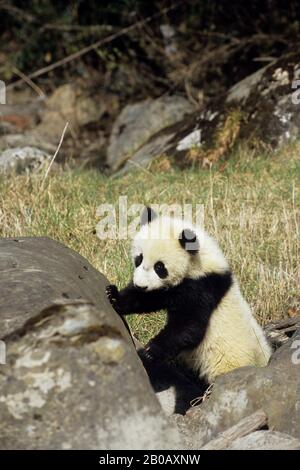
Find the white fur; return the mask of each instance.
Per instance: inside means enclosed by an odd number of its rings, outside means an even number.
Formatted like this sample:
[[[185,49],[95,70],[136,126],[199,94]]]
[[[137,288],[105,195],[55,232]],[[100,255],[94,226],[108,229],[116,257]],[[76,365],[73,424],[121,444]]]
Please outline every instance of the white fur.
[[[147,286],[148,290],[156,289],[168,285],[176,285],[180,283],[184,277],[197,278],[211,272],[225,272],[228,268],[228,264],[222,252],[214,240],[202,229],[194,226],[190,223],[178,218],[171,218],[166,216],[158,217],[149,224],[143,225],[135,237],[132,246],[132,256],[134,258],[143,252],[143,263],[134,271],[134,283],[139,286]],[[199,240],[200,246],[200,251],[191,257],[180,245],[178,239],[182,231],[187,228],[193,230]],[[166,280],[159,278],[153,268],[156,261],[162,261],[165,265],[170,275]]]
[[[181,353],[180,357],[186,365],[208,379],[209,382],[213,382],[216,376],[239,367],[250,365],[257,366],[265,366],[270,358],[271,349],[265,337],[262,329],[253,316],[249,306],[242,295],[235,279],[234,283],[211,317],[210,323],[204,339],[197,349],[191,352],[185,352]]]
[[[178,285],[186,277],[197,279],[210,273],[222,273],[229,269],[228,263],[218,245],[203,229],[181,219],[166,217],[155,218],[150,224],[143,225],[132,243],[132,254],[133,258],[143,253],[143,261],[134,273],[134,283],[149,290],[157,289],[166,286]],[[180,357],[187,365],[200,374],[206,376],[209,382],[213,381],[217,375],[227,372],[235,368],[248,365],[263,366],[267,364],[271,353],[271,349],[265,337],[262,329],[252,315],[249,305],[242,296],[237,282],[234,278],[233,284],[212,315],[209,326],[203,341],[194,351],[180,353]],[[199,241],[199,251],[192,255],[182,248],[178,240],[179,236],[183,230],[189,228],[196,234]],[[156,261],[163,261],[170,275],[165,279],[160,279],[153,269]]]

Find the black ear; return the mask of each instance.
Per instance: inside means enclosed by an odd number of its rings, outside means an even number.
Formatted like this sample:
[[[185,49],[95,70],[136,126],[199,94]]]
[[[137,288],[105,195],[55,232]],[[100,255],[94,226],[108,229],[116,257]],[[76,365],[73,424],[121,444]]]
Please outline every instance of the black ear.
[[[154,210],[149,207],[145,207],[141,215],[141,225],[149,224],[151,222],[157,217],[157,215]]]
[[[182,247],[183,248],[188,252],[192,254],[196,254],[198,252],[200,245],[199,246],[199,241],[195,233],[190,229],[184,229],[181,233],[179,237],[179,242]]]

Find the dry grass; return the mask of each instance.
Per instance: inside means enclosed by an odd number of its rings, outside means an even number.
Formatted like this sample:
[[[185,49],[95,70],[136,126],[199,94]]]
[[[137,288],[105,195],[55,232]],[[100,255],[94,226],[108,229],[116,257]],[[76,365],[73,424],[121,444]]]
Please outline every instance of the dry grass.
[[[123,287],[130,278],[131,268],[128,252],[129,240],[99,240],[95,234],[95,227],[97,223],[96,209],[98,205],[105,202],[118,205],[118,195],[128,195],[128,203],[181,203],[205,204],[205,228],[218,239],[230,261],[246,297],[250,302],[259,321],[263,323],[286,316],[289,305],[299,300],[300,271],[299,266],[299,143],[271,157],[255,156],[247,149],[238,149],[228,163],[210,170],[191,169],[183,172],[171,169],[166,170],[156,162],[151,168],[133,172],[129,175],[112,179],[105,177],[94,171],[68,171],[49,176],[43,189],[41,189],[42,176],[17,176],[0,179],[0,237],[27,235],[46,235],[62,242],[81,253],[97,268],[106,274],[110,281]],[[130,319],[131,326],[138,337],[144,342],[161,327],[165,317],[161,314],[149,316],[135,316]]]

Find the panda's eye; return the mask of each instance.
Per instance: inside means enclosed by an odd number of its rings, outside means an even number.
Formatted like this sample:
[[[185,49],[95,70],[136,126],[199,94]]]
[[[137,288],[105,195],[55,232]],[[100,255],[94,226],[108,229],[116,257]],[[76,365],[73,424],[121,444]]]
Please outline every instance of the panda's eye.
[[[155,263],[154,268],[155,271],[158,276],[163,279],[167,277],[168,276],[168,272],[163,262],[159,261]]]
[[[141,254],[137,256],[136,256],[134,260],[134,263],[136,268],[142,263],[143,259],[143,255]]]

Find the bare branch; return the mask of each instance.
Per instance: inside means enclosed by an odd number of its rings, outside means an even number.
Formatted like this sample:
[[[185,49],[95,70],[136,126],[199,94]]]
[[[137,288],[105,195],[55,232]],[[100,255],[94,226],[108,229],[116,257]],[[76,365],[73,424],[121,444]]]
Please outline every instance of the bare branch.
[[[226,449],[232,442],[238,438],[245,436],[259,429],[267,424],[267,414],[261,409],[247,417],[241,420],[240,422],[221,433],[214,439],[209,442],[199,450],[219,450]]]

